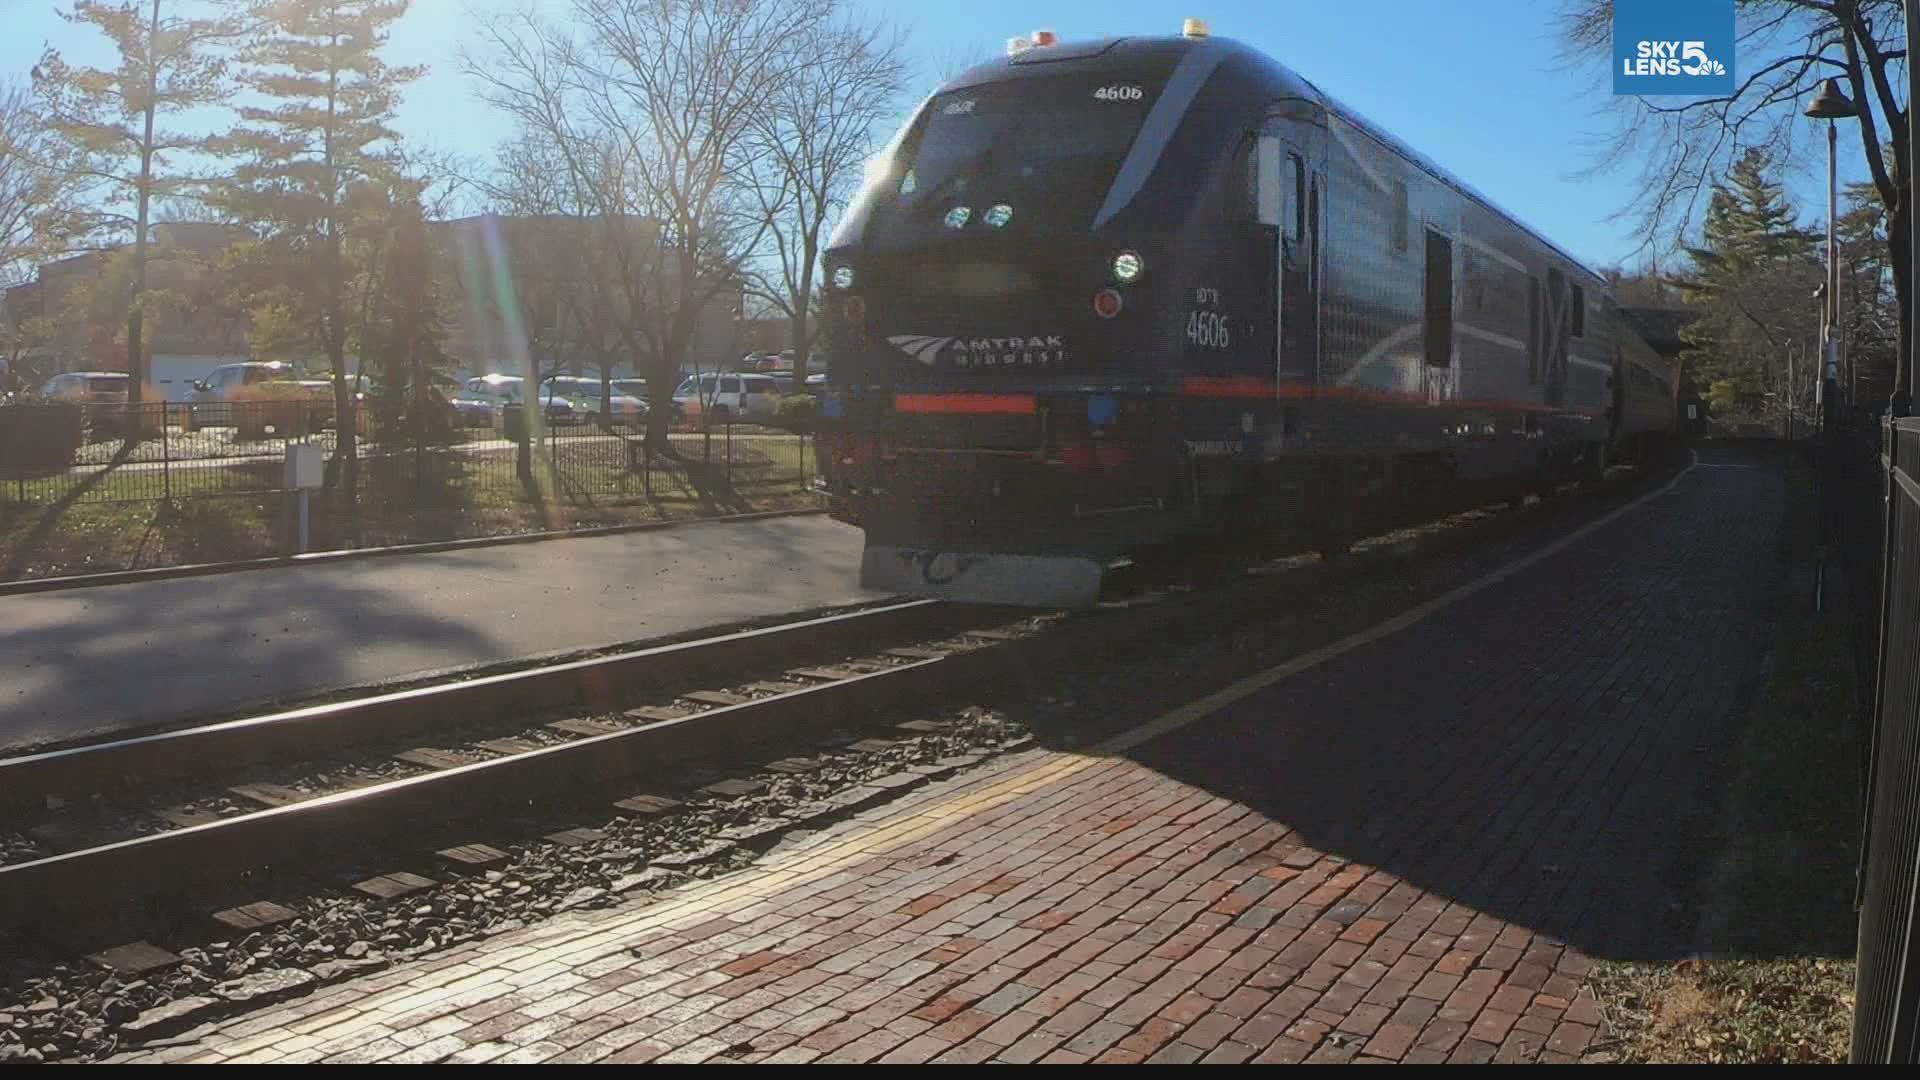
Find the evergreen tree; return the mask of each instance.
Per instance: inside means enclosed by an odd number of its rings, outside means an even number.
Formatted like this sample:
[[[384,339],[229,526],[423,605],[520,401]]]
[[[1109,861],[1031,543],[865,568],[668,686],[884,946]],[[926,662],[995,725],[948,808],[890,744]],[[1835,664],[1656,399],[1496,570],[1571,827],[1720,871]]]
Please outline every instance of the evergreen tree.
[[[1688,303],[1699,310],[1700,317],[1682,333],[1690,348],[1689,360],[1709,391],[1717,415],[1780,415],[1787,420],[1807,409],[1818,374],[1819,306],[1812,293],[1824,278],[1816,235],[1798,225],[1796,212],[1778,183],[1768,175],[1769,160],[1754,149],[1737,161],[1724,182],[1715,186],[1702,229],[1702,245],[1689,249],[1694,272],[1677,280]]]
[[[433,256],[418,190],[413,184],[403,184],[393,195],[377,313],[365,341],[374,363],[374,394],[386,431],[412,431],[416,436],[437,431],[446,415],[436,407],[436,392],[453,385],[443,345],[445,330],[439,311]]]
[[[1730,170],[1726,183],[1715,186],[1702,230],[1704,246],[1689,249],[1705,286],[1739,280],[1743,275],[1777,266],[1781,261],[1809,257],[1818,241],[1813,233],[1796,225],[1796,214],[1779,183],[1767,177],[1768,158],[1758,149],[1750,149]]]
[[[1849,397],[1856,401],[1884,401],[1891,392],[1898,346],[1900,321],[1887,239],[1888,215],[1872,186],[1864,182],[1847,185],[1836,229],[1840,269],[1840,319],[1845,349],[1845,374],[1856,378]]]
[[[71,66],[57,51],[47,50],[32,71],[33,82],[51,128],[72,145],[79,174],[95,182],[98,209],[83,231],[102,242],[132,231],[133,248],[125,341],[131,400],[139,402],[147,375],[142,337],[150,206],[155,197],[179,194],[193,179],[172,169],[180,156],[205,150],[207,138],[172,129],[167,122],[174,114],[226,101],[230,91],[225,60],[213,47],[230,39],[238,28],[233,19],[181,16],[181,0],[75,0],[72,10],[61,14],[68,22],[93,26],[111,40],[119,57],[112,69]]]
[[[384,225],[384,190],[391,177],[389,152],[396,136],[388,125],[403,87],[425,69],[388,67],[378,55],[392,23],[404,14],[411,0],[237,0],[253,19],[259,36],[243,50],[241,85],[264,103],[239,109],[243,124],[219,142],[219,149],[240,158],[228,196],[235,215],[257,226],[268,277],[281,277],[281,287],[273,288],[274,302],[287,308],[329,366],[340,424],[333,461],[338,471],[330,477],[348,508],[354,504],[358,473],[356,430],[350,422],[358,373],[349,378],[347,360],[371,297],[354,291],[356,281],[369,286],[380,276],[371,269],[381,247],[375,235]]]

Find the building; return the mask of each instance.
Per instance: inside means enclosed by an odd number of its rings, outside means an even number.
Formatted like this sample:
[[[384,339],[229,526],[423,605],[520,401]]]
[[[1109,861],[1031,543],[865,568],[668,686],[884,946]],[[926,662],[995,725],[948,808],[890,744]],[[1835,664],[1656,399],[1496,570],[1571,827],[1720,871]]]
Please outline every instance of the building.
[[[607,253],[599,219],[560,215],[524,216],[479,215],[434,223],[438,261],[442,264],[441,314],[447,333],[445,351],[454,361],[462,378],[489,373],[520,374],[530,359],[545,373],[594,376],[605,367],[612,378],[643,374],[646,359],[621,339],[618,329],[628,301],[621,292],[593,286],[623,279],[626,268]],[[738,354],[740,290],[723,290],[701,311],[682,369],[712,370]],[[632,247],[634,263],[658,257],[660,243],[657,223],[635,219],[623,239]]]
[[[185,400],[192,382],[221,364],[246,359],[250,321],[215,271],[220,257],[239,235],[238,230],[216,223],[170,222],[155,224],[148,256],[147,287],[150,300],[143,326],[143,344],[147,357],[147,399]],[[29,388],[53,374],[77,370],[126,371],[125,298],[131,291],[131,248],[123,246],[71,256],[37,267],[35,280],[7,289],[1,303],[11,338],[7,364]]]

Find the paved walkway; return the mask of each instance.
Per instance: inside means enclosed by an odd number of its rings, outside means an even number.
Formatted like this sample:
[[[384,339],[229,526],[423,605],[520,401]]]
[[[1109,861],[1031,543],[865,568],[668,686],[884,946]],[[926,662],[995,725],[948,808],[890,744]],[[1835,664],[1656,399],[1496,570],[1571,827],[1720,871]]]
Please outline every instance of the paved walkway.
[[[1597,958],[1675,958],[1693,939],[1685,902],[1701,856],[1692,842],[1732,734],[1743,682],[1755,674],[1775,593],[1783,485],[1778,473],[1713,459],[1661,495],[1497,583],[1435,608],[1421,621],[1355,643],[1292,678],[1247,682],[1206,709],[1183,710],[1078,754],[1035,749],[933,786],[775,851],[756,867],[667,895],[660,903],[569,915],[230,1022],[204,1039],[148,1055],[166,1060],[499,1061],[1574,1061],[1594,1043],[1602,1018],[1582,980]]]
[[[0,604],[0,750],[133,728],[459,668],[685,633],[714,625],[872,599],[856,585],[861,534],[820,515],[691,524],[669,529],[358,560],[5,597]]]

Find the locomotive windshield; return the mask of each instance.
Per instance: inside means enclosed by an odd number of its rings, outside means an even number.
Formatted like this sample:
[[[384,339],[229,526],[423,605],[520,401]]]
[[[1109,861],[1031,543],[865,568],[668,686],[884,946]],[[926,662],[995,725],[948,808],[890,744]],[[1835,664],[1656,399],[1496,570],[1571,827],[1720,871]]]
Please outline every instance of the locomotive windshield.
[[[1088,228],[1155,98],[1158,86],[1119,78],[1097,82],[1081,76],[990,83],[940,95],[931,102],[921,129],[906,146],[896,188],[879,213],[881,233],[920,238],[943,231],[973,231],[980,228],[1057,232]]]

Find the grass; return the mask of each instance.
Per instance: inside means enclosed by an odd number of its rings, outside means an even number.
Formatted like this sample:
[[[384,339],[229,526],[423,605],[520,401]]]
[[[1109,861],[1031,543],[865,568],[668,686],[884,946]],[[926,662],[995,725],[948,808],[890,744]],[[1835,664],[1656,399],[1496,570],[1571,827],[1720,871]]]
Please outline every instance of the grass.
[[[1852,1029],[1853,961],[1811,957],[1768,958],[1734,958],[1665,965],[1604,966],[1592,975],[1592,985],[1621,1041],[1612,1048],[1616,1060],[1628,1063],[1845,1063]]]
[[[711,463],[702,463],[699,441],[675,440],[684,462],[655,459],[651,488],[625,465],[625,447],[613,440],[556,440],[557,469],[548,454],[538,454],[532,487],[520,481],[511,447],[362,459],[359,512],[351,518],[337,511],[330,498],[316,498],[312,508],[311,551],[706,517],[811,506],[812,451],[793,438],[735,440],[729,472],[723,439],[715,438]],[[279,460],[237,465],[176,467],[168,478],[157,471],[124,467],[6,480],[0,493],[0,580],[253,558],[287,553],[288,495],[271,490],[279,481]]]
[[[1739,741],[1719,821],[1716,857],[1706,875],[1702,901],[1710,951],[1705,957],[1670,964],[1601,964],[1592,985],[1609,1017],[1611,1040],[1603,1049],[1625,1062],[1708,1063],[1843,1063],[1847,1058],[1853,1007],[1855,917],[1852,908],[1859,822],[1859,760],[1853,720],[1857,694],[1849,634],[1850,603],[1872,603],[1872,595],[1829,593],[1825,612],[1812,610],[1816,539],[1807,477],[1796,474],[1787,538],[1788,563],[1765,674]]]

